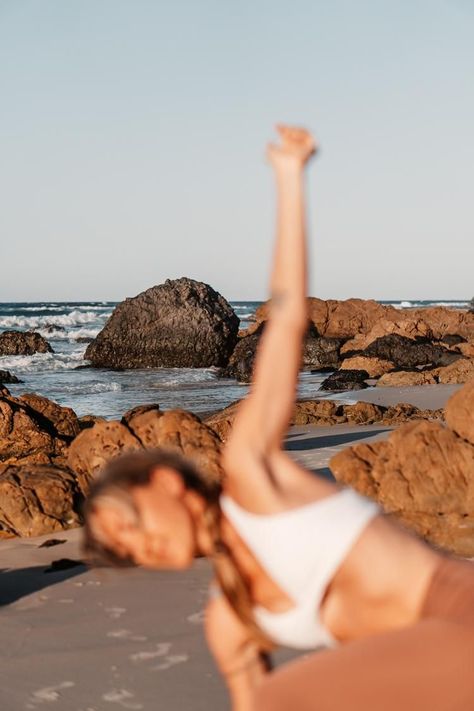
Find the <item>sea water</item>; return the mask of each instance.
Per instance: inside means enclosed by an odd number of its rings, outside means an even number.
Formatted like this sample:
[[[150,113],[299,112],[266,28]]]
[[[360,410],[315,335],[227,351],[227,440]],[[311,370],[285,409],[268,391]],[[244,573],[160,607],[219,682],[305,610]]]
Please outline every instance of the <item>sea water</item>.
[[[245,396],[248,391],[248,386],[238,384],[235,380],[219,378],[218,369],[163,368],[120,371],[85,368],[84,354],[89,340],[93,339],[104,326],[117,304],[112,302],[79,302],[75,303],[40,302],[36,303],[0,303],[0,332],[7,330],[33,330],[45,336],[55,353],[0,357],[0,369],[7,369],[22,380],[21,384],[7,386],[14,396],[26,392],[34,392],[47,397],[64,406],[72,407],[79,416],[91,413],[109,418],[118,418],[128,409],[140,404],[157,403],[161,409],[183,408],[202,415],[220,409]],[[298,393],[302,397],[321,397],[318,388],[328,373],[301,373]],[[250,323],[260,302],[231,302],[243,329]],[[466,308],[467,302],[455,301],[399,301],[390,303],[398,308],[437,305]]]

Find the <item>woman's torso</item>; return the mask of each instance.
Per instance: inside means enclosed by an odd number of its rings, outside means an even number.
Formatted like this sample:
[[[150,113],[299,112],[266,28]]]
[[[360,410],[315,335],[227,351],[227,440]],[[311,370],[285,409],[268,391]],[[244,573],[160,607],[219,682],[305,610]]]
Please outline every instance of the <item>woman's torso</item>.
[[[335,485],[323,481],[320,490],[313,476],[305,473],[309,478],[306,490],[309,501],[284,509],[285,487],[278,492],[283,502],[279,511],[268,514],[251,513],[234,496],[225,495],[221,500],[224,514],[237,535],[231,543],[237,561],[251,582],[256,621],[275,642],[288,646],[307,649],[323,646],[409,623],[418,615],[438,556],[416,539],[380,516],[378,508],[371,502],[348,489],[342,490]]]

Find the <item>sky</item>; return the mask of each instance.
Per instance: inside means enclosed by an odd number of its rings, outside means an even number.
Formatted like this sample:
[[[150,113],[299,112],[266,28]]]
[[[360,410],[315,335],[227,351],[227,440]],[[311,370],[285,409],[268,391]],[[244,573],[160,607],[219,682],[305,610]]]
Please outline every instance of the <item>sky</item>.
[[[308,174],[311,294],[322,298],[431,299],[470,299],[474,294],[474,41],[474,4],[469,0],[238,0],[0,0],[0,301],[77,300],[121,300],[167,279],[188,276],[208,283],[230,300],[266,299],[274,225],[275,199],[273,178],[264,158],[265,144],[274,138],[274,124],[281,121],[307,126],[316,133],[322,147]]]

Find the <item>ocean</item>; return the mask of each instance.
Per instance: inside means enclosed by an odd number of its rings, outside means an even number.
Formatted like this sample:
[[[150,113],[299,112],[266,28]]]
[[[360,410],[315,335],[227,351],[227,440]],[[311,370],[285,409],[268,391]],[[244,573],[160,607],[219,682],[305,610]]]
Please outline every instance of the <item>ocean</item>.
[[[26,392],[34,392],[74,409],[79,416],[90,414],[117,419],[128,409],[140,404],[157,403],[161,409],[183,408],[202,415],[223,408],[232,402],[245,396],[249,386],[240,385],[234,380],[218,378],[217,369],[144,369],[119,372],[103,369],[91,369],[80,367],[87,363],[83,358],[87,345],[86,340],[94,338],[103,327],[117,304],[113,302],[40,302],[36,303],[0,303],[0,330],[33,330],[42,334],[52,346],[54,353],[0,357],[0,369],[7,369],[22,380],[20,384],[7,386],[14,396]],[[301,373],[298,393],[302,397],[321,397],[318,388],[328,373]],[[382,302],[399,308],[422,307],[433,305],[466,308],[468,301],[402,301]],[[241,320],[241,328],[246,328],[260,302],[252,301],[230,302]]]

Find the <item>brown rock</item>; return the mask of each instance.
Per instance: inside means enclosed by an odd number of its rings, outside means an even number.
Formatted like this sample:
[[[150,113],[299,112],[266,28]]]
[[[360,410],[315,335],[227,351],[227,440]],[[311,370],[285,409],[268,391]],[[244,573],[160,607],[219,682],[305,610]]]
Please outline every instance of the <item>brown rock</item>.
[[[384,374],[377,382],[377,386],[384,387],[397,387],[414,386],[430,384],[434,384],[438,383],[437,374],[438,369],[420,371],[416,370],[412,371],[396,371]]]
[[[326,399],[320,400],[301,400],[296,403],[290,425],[331,425],[347,423],[354,424],[372,424],[378,422],[385,426],[396,425],[410,420],[427,419],[440,419],[443,411],[421,410],[410,404],[400,404],[389,408],[364,402],[346,405]],[[206,424],[214,430],[224,443],[228,438],[241,400],[237,401],[223,410],[214,414],[206,419]]]
[[[17,536],[34,536],[64,530],[80,525],[81,521],[79,510],[83,499],[76,480],[72,473],[62,468],[49,466],[24,465],[20,467],[8,466],[0,472],[0,537]]]
[[[474,445],[474,381],[471,381],[449,399],[445,408],[445,416],[447,425],[458,435],[469,442],[470,444]]]
[[[175,450],[194,462],[203,474],[206,474],[211,482],[219,481],[223,474],[220,462],[221,443],[214,430],[205,424],[194,414],[179,409],[162,412],[155,409],[151,409],[134,415],[128,422],[128,426],[133,433],[145,448],[163,448]]]
[[[395,515],[400,521],[436,544],[459,555],[474,556],[474,448],[440,423],[421,421],[405,424],[391,434],[387,441],[354,446],[341,452],[331,460],[330,467],[336,479],[352,486],[361,493],[377,500],[387,513]]]
[[[464,357],[474,359],[474,343],[470,342],[466,342],[464,343],[460,343],[455,346],[453,350],[460,352]]]
[[[126,413],[121,422],[113,421],[100,421],[83,430],[71,444],[68,454],[68,466],[77,474],[82,489],[86,492],[92,478],[112,459],[128,451],[153,448],[164,448],[176,450],[193,461],[213,481],[221,478],[220,453],[221,444],[219,438],[213,430],[201,422],[197,416],[181,410],[162,412],[155,406],[144,405],[134,408]]]
[[[448,384],[463,384],[474,378],[474,359],[464,359],[464,358],[456,361],[450,365],[436,369],[437,378],[439,383]]]
[[[358,334],[352,339],[346,342],[341,349],[341,354],[353,351],[362,351],[369,347],[374,341],[387,335],[400,335],[414,340],[419,337],[432,339],[433,335],[431,328],[422,318],[414,319],[411,315],[407,316],[400,312],[394,310],[390,318],[383,318],[374,324],[368,333],[362,332]]]
[[[73,422],[73,413],[67,407],[63,419],[60,406],[50,402],[44,409],[44,414],[35,410],[25,401],[6,395],[0,395],[0,470],[11,464],[64,464],[64,452],[72,438],[58,431],[55,424],[47,415],[47,408],[53,413],[60,428],[68,421]]]
[[[204,420],[205,424],[213,430],[218,436],[222,442],[226,441],[230,433],[238,407],[242,401],[236,401],[222,410],[212,414]]]
[[[82,490],[87,493],[90,481],[97,472],[101,470],[108,461],[126,452],[141,449],[141,444],[126,426],[116,421],[103,421],[95,423],[92,427],[84,429],[74,440],[70,446],[67,457],[67,465],[77,476]]]
[[[433,410],[421,410],[415,406],[409,403],[399,403],[395,405],[388,407],[385,411],[381,420],[384,425],[393,426],[397,426],[403,423],[414,419],[443,420],[444,418],[444,413],[443,409]]]
[[[393,370],[395,366],[392,362],[375,357],[353,356],[353,357],[345,359],[340,366],[340,370],[362,370],[367,372],[370,378],[377,378],[384,374]]]
[[[344,405],[342,409],[346,418],[348,423],[353,424],[371,424],[381,421],[383,417],[385,408],[383,408],[374,404],[365,402],[360,402],[350,405]]]
[[[80,426],[78,418],[71,408],[61,406],[54,402],[44,397],[32,393],[28,393],[17,398],[18,401],[24,403],[30,408],[53,424],[57,433],[66,437],[74,437],[80,432]]]
[[[35,332],[5,331],[0,334],[0,356],[17,355],[32,355],[36,353],[42,353],[53,352],[49,343],[38,333]]]

